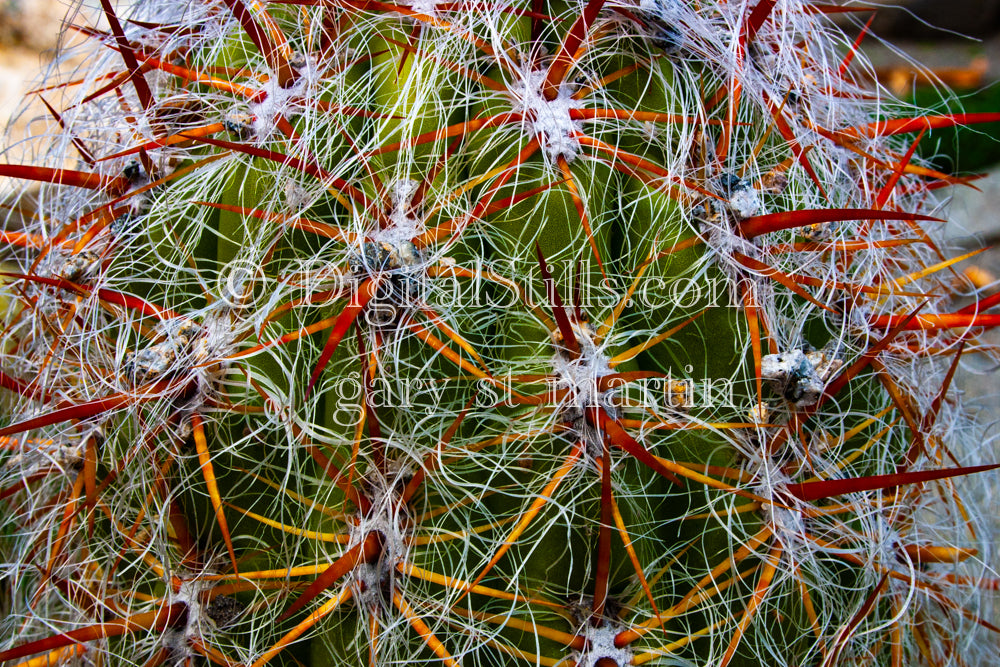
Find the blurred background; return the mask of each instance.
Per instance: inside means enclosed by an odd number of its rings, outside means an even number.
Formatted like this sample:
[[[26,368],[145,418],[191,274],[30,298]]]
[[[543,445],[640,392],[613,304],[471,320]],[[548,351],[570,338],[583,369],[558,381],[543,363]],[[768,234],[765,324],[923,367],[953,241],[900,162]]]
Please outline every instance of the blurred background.
[[[867,7],[878,5],[878,12],[867,11],[841,17],[855,35],[859,26],[871,19],[871,35],[864,39],[861,46],[875,66],[875,75],[898,96],[942,113],[960,111],[1000,111],[1000,0],[884,0],[862,3]],[[0,146],[6,151],[4,162],[18,162],[24,154],[21,140],[31,131],[31,118],[45,118],[47,113],[36,95],[27,96],[28,109],[9,122],[30,91],[38,85],[38,74],[50,61],[62,28],[68,0],[0,0],[0,125],[11,125]],[[971,249],[1000,242],[1000,122],[955,130],[934,130],[921,144],[921,154],[934,161],[937,168],[946,172],[985,174],[982,178],[954,192],[946,234],[958,244]],[[994,361],[985,355],[968,355],[958,381],[982,419],[980,441],[1000,453],[1000,389]],[[992,292],[1000,287],[1000,249],[991,249],[959,266],[978,284]],[[1000,330],[988,333],[989,340],[1000,348]],[[52,101],[59,96],[57,91],[44,93]],[[0,201],[8,191],[0,181]],[[921,63],[927,70],[916,68],[915,62]]]
[[[866,39],[862,44],[881,82],[901,98],[943,112],[1000,112],[1000,0],[898,0],[878,3],[880,7],[871,23],[871,30],[880,40]],[[949,238],[970,250],[987,246],[987,251],[958,266],[979,286],[986,288],[988,294],[1000,289],[1000,223],[1000,122],[964,128],[931,132],[919,150],[943,172],[984,175],[970,184],[978,188],[961,187],[954,190],[945,232]],[[1000,456],[1000,385],[995,356],[968,355],[955,381],[981,419],[978,441]],[[986,340],[1000,350],[1000,329],[986,333]],[[920,73],[911,63],[920,63],[928,70]],[[1000,515],[1000,507],[994,507],[994,514]],[[859,14],[866,22],[871,15]],[[950,87],[949,95],[941,86]]]
[[[67,10],[66,1],[52,0],[0,0],[0,124],[7,125],[12,116],[37,78],[42,67],[50,62]],[[6,147],[25,135],[27,124],[23,118],[17,124],[9,138],[2,144]],[[22,118],[38,115],[37,111],[44,112],[44,108],[36,100],[35,107]]]

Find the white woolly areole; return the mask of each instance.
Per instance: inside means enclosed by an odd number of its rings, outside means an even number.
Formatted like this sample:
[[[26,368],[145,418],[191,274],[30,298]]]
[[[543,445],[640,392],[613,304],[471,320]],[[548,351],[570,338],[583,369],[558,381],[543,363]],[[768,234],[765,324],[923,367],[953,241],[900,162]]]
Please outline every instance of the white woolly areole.
[[[407,539],[409,531],[405,524],[409,521],[406,511],[397,501],[397,496],[388,480],[378,474],[368,478],[371,483],[369,494],[373,505],[367,514],[361,513],[357,515],[357,522],[349,527],[350,538],[349,545],[353,547],[364,542],[370,533],[375,532],[382,536],[382,549],[379,559],[373,563],[360,563],[353,571],[352,578],[355,598],[360,605],[376,606],[380,603],[379,592],[383,583],[392,578],[396,565],[406,559],[408,551]],[[401,465],[398,470],[407,470],[406,465]]]
[[[807,531],[805,522],[802,513],[793,509],[789,509],[773,504],[766,504],[761,506],[761,513],[773,532],[787,549],[796,544],[805,543]],[[780,502],[787,503],[789,500],[782,498]]]
[[[522,114],[529,125],[531,133],[537,136],[549,160],[554,163],[560,156],[571,163],[579,152],[580,144],[575,135],[583,130],[581,122],[572,120],[569,111],[583,107],[581,101],[573,99],[571,87],[564,84],[560,84],[557,96],[551,100],[546,99],[542,91],[547,73],[541,69],[525,73],[522,79],[510,87],[514,111]]]
[[[762,462],[758,471],[759,483],[749,490],[756,495],[774,502],[762,504],[760,511],[765,522],[779,539],[790,549],[794,545],[803,544],[807,531],[803,513],[796,508],[801,502],[785,490],[792,480],[774,462],[767,460]]]
[[[288,209],[295,212],[304,211],[312,206],[320,198],[319,194],[308,190],[292,180],[287,180],[283,187],[283,192],[285,200],[285,204]]]
[[[436,17],[438,3],[434,0],[410,0],[406,3],[412,11],[431,17]]]
[[[870,531],[872,538],[868,543],[873,554],[877,556],[876,562],[895,564],[902,561],[907,563],[910,569],[914,566],[902,546],[903,540],[900,534],[889,522],[884,515],[877,514],[874,518]]]
[[[394,209],[407,206],[409,205],[419,186],[418,182],[412,179],[404,179],[400,178],[393,182],[389,193],[393,204]]]
[[[370,234],[370,238],[376,242],[383,242],[400,249],[413,241],[426,230],[422,220],[413,216],[411,210],[411,202],[419,186],[418,182],[411,179],[398,179],[392,185],[389,193],[392,204],[392,209],[389,215],[390,225],[384,229],[379,229]]]
[[[675,0],[640,0],[638,4],[638,8],[640,12],[667,22],[675,22],[679,20],[684,12],[684,8]]]
[[[703,221],[707,232],[702,235],[710,249],[720,255],[730,256],[736,252],[755,258],[760,256],[760,250],[753,241],[735,233],[729,221],[722,217],[715,221]]]
[[[370,516],[360,518],[357,524],[350,526],[350,546],[364,542],[370,532],[379,532],[383,537],[383,552],[382,560],[393,566],[404,559],[408,551],[406,540],[407,532],[400,522],[406,518],[392,511],[392,502],[383,507],[381,513],[374,509]]]
[[[631,664],[633,653],[629,649],[616,647],[614,643],[617,635],[621,632],[621,628],[609,625],[596,628],[587,623],[584,633],[587,640],[587,649],[576,656],[578,667],[595,667],[598,661],[602,659],[610,659],[619,667]]]
[[[566,407],[582,409],[594,407],[605,407],[608,402],[605,397],[606,392],[602,393],[597,389],[599,379],[613,372],[607,356],[593,342],[583,327],[574,326],[574,332],[581,351],[579,357],[570,359],[558,352],[552,359],[552,364],[557,376],[557,388],[566,388],[572,390],[572,403]]]
[[[273,76],[263,85],[264,97],[260,102],[250,105],[250,110],[254,117],[252,126],[256,140],[261,143],[266,140],[274,130],[276,118],[280,115],[288,115],[292,100],[303,97],[312,86],[321,79],[321,72],[319,72],[313,59],[306,57],[303,66],[297,70],[299,75],[292,84],[286,88],[281,87],[277,76]]]
[[[194,361],[200,365],[212,359],[223,359],[236,351],[237,345],[237,340],[242,332],[235,328],[229,312],[222,303],[221,305],[213,308],[207,309],[203,317],[201,327],[202,338],[198,342],[194,349]]]
[[[187,620],[183,635],[183,642],[177,642],[181,637],[164,634],[164,643],[175,651],[180,651],[184,656],[191,655],[190,641],[201,637],[202,607],[199,600],[201,590],[204,586],[203,582],[192,580],[182,580],[177,592],[171,596],[173,604],[184,603],[187,608]]]
[[[706,220],[702,222],[703,228],[701,235],[720,268],[728,278],[731,303],[735,306],[742,306],[742,299],[736,288],[747,276],[747,268],[733,257],[736,252],[754,259],[761,259],[761,250],[753,241],[735,233],[726,216],[720,216],[716,221]],[[756,291],[755,297],[758,303],[765,304],[770,303],[770,284],[759,280],[754,283]]]

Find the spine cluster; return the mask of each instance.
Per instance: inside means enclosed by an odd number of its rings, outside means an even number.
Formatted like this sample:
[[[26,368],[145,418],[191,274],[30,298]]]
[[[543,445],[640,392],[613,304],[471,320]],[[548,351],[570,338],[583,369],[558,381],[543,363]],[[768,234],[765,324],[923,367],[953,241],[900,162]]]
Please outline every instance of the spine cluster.
[[[83,44],[64,54],[78,69],[52,75],[38,92],[51,111],[28,164],[0,164],[0,174],[37,190],[37,211],[28,219],[7,218],[0,384],[4,407],[0,439],[0,661],[5,665],[512,665],[973,665],[995,637],[985,604],[998,586],[989,517],[991,454],[970,441],[970,424],[951,382],[965,353],[990,353],[977,335],[1000,322],[995,299],[970,285],[940,237],[942,188],[964,184],[914,156],[929,130],[998,118],[995,114],[931,115],[893,100],[874,81],[856,43],[832,19],[866,15],[853,8],[803,0],[382,1],[139,0],[126,12],[104,1],[82,8],[68,28]]]

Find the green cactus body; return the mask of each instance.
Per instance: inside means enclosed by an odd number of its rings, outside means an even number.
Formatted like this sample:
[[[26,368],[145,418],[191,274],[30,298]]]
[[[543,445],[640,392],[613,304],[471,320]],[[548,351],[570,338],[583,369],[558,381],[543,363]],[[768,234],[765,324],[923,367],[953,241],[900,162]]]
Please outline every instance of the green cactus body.
[[[936,237],[934,191],[952,180],[911,158],[912,132],[962,121],[906,108],[866,83],[863,59],[827,15],[838,10],[820,2],[650,0],[508,3],[203,2],[186,5],[149,0],[120,15],[103,1],[86,29],[88,57],[31,165],[0,165],[0,174],[43,184],[38,216],[1,237],[11,265],[0,368],[5,418],[0,433],[0,587],[0,661],[7,665],[501,665],[506,666],[972,664],[984,654],[985,596],[996,589],[990,525],[976,506],[991,455],[962,441],[967,419],[950,384],[959,360],[997,320],[993,295],[960,308],[954,297],[969,293]]]

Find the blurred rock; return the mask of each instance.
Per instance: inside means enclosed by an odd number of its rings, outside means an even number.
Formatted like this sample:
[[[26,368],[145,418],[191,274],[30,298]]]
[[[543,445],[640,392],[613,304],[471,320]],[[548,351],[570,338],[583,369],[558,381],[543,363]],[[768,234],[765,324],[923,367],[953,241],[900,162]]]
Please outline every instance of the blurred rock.
[[[44,119],[45,124],[51,121],[51,117],[38,98],[27,94],[39,85],[43,71],[51,61],[62,30],[69,2],[56,0],[0,0],[0,150],[3,154],[3,162],[18,163],[30,158],[31,148],[24,140],[32,134],[40,131],[39,127],[32,127],[34,119]],[[8,196],[14,188],[6,179],[0,178],[0,198]],[[53,102],[57,96],[50,93],[48,100]]]
[[[65,4],[54,0],[0,0],[0,48],[6,49],[17,48],[35,52],[54,49],[66,10]]]
[[[995,168],[984,178],[973,183],[980,190],[964,187],[956,188],[950,208],[949,221],[945,230],[946,236],[970,250],[986,246],[990,249],[958,265],[959,269],[968,276],[969,270],[982,272],[980,278],[993,280],[983,288],[983,294],[988,296],[1000,289],[1000,284],[996,279],[1000,274],[1000,249],[996,245],[1000,238],[1000,168]],[[1000,456],[1000,386],[997,381],[997,354],[978,353],[965,357],[960,371],[955,378],[956,387],[965,394],[968,406],[979,416],[977,440]],[[1000,349],[1000,328],[985,332],[983,337],[986,343]]]

